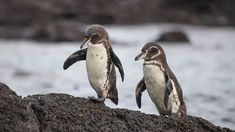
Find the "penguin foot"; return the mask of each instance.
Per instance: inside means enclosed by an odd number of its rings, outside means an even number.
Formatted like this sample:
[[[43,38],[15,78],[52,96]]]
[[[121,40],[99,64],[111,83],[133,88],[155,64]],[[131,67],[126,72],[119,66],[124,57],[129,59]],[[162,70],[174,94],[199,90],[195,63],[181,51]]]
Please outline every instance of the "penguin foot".
[[[169,119],[170,118],[172,117],[169,115],[163,115],[164,117]]]
[[[93,102],[96,103],[104,103],[105,99],[104,97],[96,98],[93,96],[88,96],[88,99]]]
[[[170,116],[171,118],[175,118],[180,117],[182,116],[178,113],[172,113]]]
[[[181,116],[176,113],[172,113],[168,115],[162,115],[166,118],[169,119],[177,118]]]
[[[170,119],[172,118],[171,114],[161,114],[159,115],[165,118]]]

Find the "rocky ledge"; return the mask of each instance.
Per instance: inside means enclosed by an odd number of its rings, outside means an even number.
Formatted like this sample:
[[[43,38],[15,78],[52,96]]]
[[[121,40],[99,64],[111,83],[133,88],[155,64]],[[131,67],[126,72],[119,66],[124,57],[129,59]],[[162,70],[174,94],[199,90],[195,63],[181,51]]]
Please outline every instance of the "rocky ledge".
[[[58,94],[36,95],[30,96],[23,98],[19,96],[7,86],[4,84],[0,83],[0,131],[17,131],[22,132],[29,131],[27,132],[48,131],[46,132],[55,131],[124,131],[182,131],[219,132],[219,131],[226,132],[233,131],[228,128],[219,127],[214,125],[208,121],[199,117],[187,116],[180,118],[166,118],[155,115],[145,114],[138,111],[134,111],[125,109],[112,109],[108,107],[103,104],[99,104],[91,102],[87,99],[73,96],[65,94]]]

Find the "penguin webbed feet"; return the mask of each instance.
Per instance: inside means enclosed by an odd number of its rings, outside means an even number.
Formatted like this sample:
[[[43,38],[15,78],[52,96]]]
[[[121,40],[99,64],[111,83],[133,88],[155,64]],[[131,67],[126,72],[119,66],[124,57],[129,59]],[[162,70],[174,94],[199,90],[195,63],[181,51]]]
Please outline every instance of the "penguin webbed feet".
[[[94,96],[88,96],[88,99],[93,102],[96,103],[104,103],[105,99],[104,97],[95,98]]]
[[[171,113],[173,114],[169,115],[169,118],[176,118],[181,117],[176,113]]]
[[[164,116],[162,117],[170,119],[179,117],[181,116],[176,113],[172,113],[170,114],[162,114],[159,116]]]
[[[166,115],[168,114],[164,115],[160,115],[163,116],[165,118],[171,118],[171,115]]]

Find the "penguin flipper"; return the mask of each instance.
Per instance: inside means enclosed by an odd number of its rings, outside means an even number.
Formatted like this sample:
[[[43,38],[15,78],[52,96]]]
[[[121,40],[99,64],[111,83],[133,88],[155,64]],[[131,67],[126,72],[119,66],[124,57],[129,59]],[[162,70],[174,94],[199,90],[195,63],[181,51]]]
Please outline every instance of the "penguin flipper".
[[[141,100],[142,92],[147,89],[146,88],[145,82],[143,77],[137,85],[135,93],[136,95],[136,102],[138,107],[141,108]]]
[[[164,103],[166,110],[168,108],[168,104],[169,96],[173,88],[172,83],[171,81],[169,72],[166,71],[165,73],[166,85],[165,83],[166,86],[164,98]]]
[[[65,62],[64,61],[63,69],[65,70],[78,61],[82,60],[86,60],[86,58],[87,48],[84,49],[80,50],[79,50],[75,52],[67,58]]]
[[[110,92],[109,96],[110,100],[116,105],[118,104],[118,93],[117,88],[115,88]]]
[[[114,52],[113,51],[111,47],[110,49],[110,53],[112,61],[119,70],[119,71],[121,75],[122,81],[124,81],[124,73],[123,68],[121,62]]]

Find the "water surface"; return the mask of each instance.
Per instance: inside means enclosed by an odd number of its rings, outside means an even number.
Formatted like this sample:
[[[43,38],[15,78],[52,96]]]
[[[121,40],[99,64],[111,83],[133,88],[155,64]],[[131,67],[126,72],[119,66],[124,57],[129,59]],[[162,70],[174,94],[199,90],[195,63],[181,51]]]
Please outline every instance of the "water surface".
[[[169,65],[177,77],[180,83],[184,93],[184,97],[188,108],[188,114],[202,117],[209,120],[217,125],[228,127],[235,129],[235,38],[235,28],[225,28],[189,26],[185,25],[147,25],[125,26],[109,26],[107,29],[114,43],[112,47],[122,62],[125,73],[125,80],[122,84],[120,74],[117,72],[117,85],[119,92],[119,105],[115,106],[108,99],[105,104],[110,107],[125,108],[135,110],[139,110],[145,113],[158,114],[157,110],[146,92],[143,93],[142,100],[142,108],[138,109],[135,100],[135,89],[136,85],[143,76],[142,69],[142,61],[135,62],[134,57],[138,54],[145,43],[156,39],[162,31],[167,31],[173,29],[180,29],[187,33],[191,41],[191,44],[167,45],[162,44],[166,54]],[[30,41],[8,41],[0,40],[0,81],[7,84],[20,95],[25,96],[33,94],[60,93],[67,93],[75,96],[86,97],[91,95],[96,96],[96,94],[89,84],[84,62],[79,62],[72,66],[65,72],[62,67],[64,60],[72,53],[80,48],[80,43],[70,43],[66,42],[58,44],[54,43],[41,43]]]

